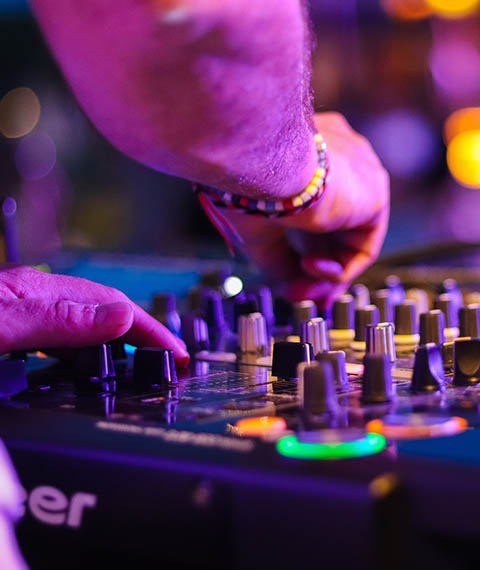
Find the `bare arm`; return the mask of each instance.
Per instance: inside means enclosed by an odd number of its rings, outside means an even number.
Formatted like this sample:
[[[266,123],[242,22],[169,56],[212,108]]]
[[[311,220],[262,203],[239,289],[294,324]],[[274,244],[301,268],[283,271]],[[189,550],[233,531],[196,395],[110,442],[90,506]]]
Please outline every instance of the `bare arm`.
[[[310,45],[302,2],[296,0],[137,0],[32,0],[33,7],[51,49],[84,110],[101,132],[119,149],[144,164],[168,173],[246,195],[279,197],[296,193],[308,183],[314,170],[316,157],[312,135],[312,112],[310,104]]]

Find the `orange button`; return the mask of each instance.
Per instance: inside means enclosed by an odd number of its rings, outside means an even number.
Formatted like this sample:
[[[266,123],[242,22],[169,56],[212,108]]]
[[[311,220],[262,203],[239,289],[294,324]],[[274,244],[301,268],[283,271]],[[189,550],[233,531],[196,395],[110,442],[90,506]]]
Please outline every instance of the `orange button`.
[[[467,421],[463,418],[454,416],[449,418],[426,418],[423,422],[421,417],[412,415],[413,422],[408,422],[409,417],[405,415],[406,422],[384,421],[377,419],[373,420],[367,423],[366,428],[367,432],[377,433],[382,435],[388,439],[414,439],[438,437],[454,435],[462,432],[466,430],[468,426]]]
[[[269,416],[263,416],[261,417],[255,417],[245,418],[236,422],[235,427],[235,431],[236,435],[245,436],[255,436],[260,437],[285,431],[287,427],[284,419],[279,417]]]

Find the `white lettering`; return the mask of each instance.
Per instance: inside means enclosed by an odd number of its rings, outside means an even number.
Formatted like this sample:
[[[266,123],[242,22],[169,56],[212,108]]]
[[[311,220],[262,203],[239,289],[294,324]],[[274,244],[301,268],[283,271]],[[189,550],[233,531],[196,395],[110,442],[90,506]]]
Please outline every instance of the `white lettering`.
[[[28,505],[33,515],[42,522],[52,525],[61,525],[65,523],[66,517],[66,513],[68,506],[68,498],[59,490],[50,486],[40,486],[33,489],[29,497]]]

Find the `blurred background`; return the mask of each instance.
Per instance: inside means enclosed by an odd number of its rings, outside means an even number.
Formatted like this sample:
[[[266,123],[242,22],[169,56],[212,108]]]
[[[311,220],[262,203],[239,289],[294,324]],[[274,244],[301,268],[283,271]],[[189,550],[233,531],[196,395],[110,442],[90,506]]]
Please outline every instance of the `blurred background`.
[[[385,253],[442,241],[480,241],[480,0],[311,0],[311,14],[317,42],[313,58],[313,82],[316,110],[336,110],[345,114],[354,127],[368,137],[392,177],[392,210],[390,227],[384,248]],[[118,153],[96,131],[81,112],[50,55],[24,0],[0,0],[0,150],[1,194],[17,198],[21,256],[24,262],[40,262],[59,251],[88,249],[101,252],[216,257],[228,257],[228,251],[199,208],[188,183],[147,169]]]

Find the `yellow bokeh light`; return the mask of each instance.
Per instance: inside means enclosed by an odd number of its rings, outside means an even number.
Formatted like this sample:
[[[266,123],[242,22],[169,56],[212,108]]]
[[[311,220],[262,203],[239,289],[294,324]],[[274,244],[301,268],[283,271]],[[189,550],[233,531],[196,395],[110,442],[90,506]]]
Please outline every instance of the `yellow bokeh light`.
[[[443,133],[445,143],[448,145],[455,136],[463,132],[473,130],[480,130],[480,107],[470,107],[466,108],[460,109],[451,114],[445,122]]]
[[[34,129],[40,117],[40,103],[35,93],[30,88],[24,87],[18,87],[6,93],[0,101],[0,131],[6,138],[18,138],[26,135]]]
[[[465,186],[473,188],[480,188],[480,128],[459,133],[449,143],[447,149],[447,162],[450,172],[459,183]]]
[[[426,0],[381,0],[381,4],[385,12],[395,19],[400,20],[412,21],[413,20],[419,20],[427,17],[432,14],[431,8],[427,5]]]
[[[468,16],[474,13],[478,8],[480,4],[480,0],[426,0],[426,3],[437,16],[448,18],[460,18]]]

